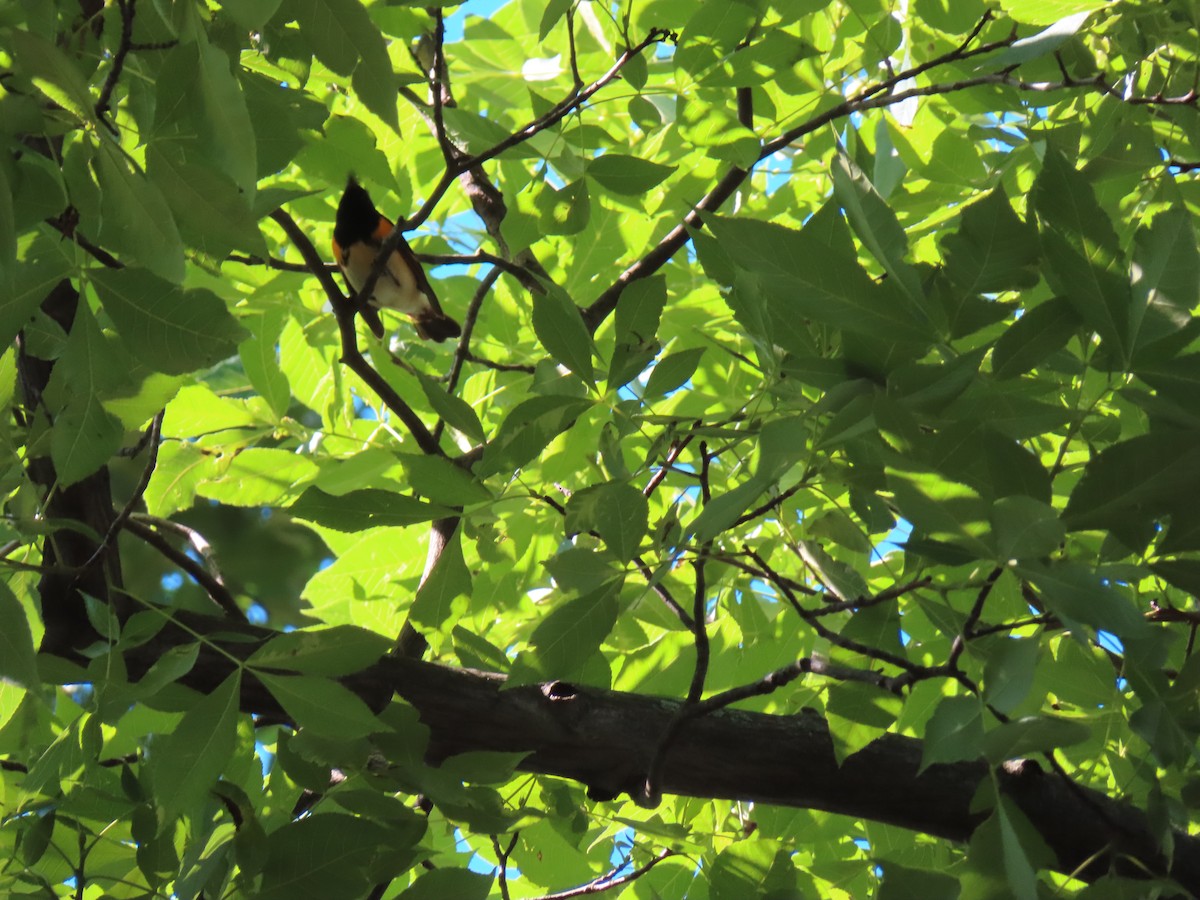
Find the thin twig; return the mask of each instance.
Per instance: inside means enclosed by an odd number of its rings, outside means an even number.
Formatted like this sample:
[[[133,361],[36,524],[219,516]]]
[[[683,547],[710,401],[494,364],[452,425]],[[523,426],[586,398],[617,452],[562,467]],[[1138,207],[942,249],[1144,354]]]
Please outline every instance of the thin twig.
[[[531,374],[536,371],[536,367],[530,364],[516,363],[507,363],[493,360],[483,357],[472,351],[468,351],[464,356],[465,360],[496,371],[519,372],[527,374]]]
[[[226,261],[239,263],[250,266],[265,266],[273,270],[304,273],[312,272],[308,264],[292,262],[272,257],[262,257],[231,253],[226,257]],[[336,268],[335,264],[324,264],[332,276]]]
[[[134,17],[136,12],[136,0],[116,0],[121,20],[121,31],[118,46],[113,56],[112,64],[94,108],[95,115],[114,135],[118,134],[116,126],[105,118],[105,114],[109,111],[113,94],[122,72],[127,57],[133,46],[132,38]]]
[[[744,551],[754,560],[766,575],[780,590],[798,615],[823,638],[835,645],[877,661],[887,663],[912,674],[927,678],[936,670],[929,667],[918,665],[903,657],[862,643],[842,635],[828,628],[800,604],[788,583],[789,579],[783,578],[760,556],[748,547],[743,547]]]
[[[578,92],[583,88],[584,84],[579,68],[575,31],[575,5],[573,1],[568,7],[566,13],[569,53],[569,62],[572,75],[574,91]]]
[[[447,167],[423,204],[413,215],[398,223],[391,235],[383,241],[368,276],[355,299],[370,297],[378,280],[382,275],[391,255],[399,246],[406,232],[418,227],[428,219],[448,189],[459,176],[517,146],[556,124],[573,111],[583,105],[598,91],[618,76],[622,68],[634,57],[667,35],[663,29],[653,29],[645,39],[622,53],[606,73],[580,91],[573,90],[567,98],[490,148],[472,156],[460,156],[454,164]]]
[[[149,454],[138,483],[125,505],[113,521],[103,539],[83,568],[87,569],[103,556],[113,544],[121,530],[125,526],[137,505],[141,502],[156,467],[160,442],[162,424],[165,410],[160,410],[155,416],[146,432]]]
[[[337,285],[330,270],[317,252],[311,241],[291,216],[281,208],[269,214],[284,230],[307,264],[309,272],[318,278],[332,306],[339,328],[342,347],[342,362],[363,380],[404,424],[425,454],[444,455],[437,442],[421,420],[412,409],[362,355],[359,349],[354,324],[357,307],[353,300],[348,300]]]
[[[490,270],[480,281],[472,297],[463,320],[462,331],[448,374],[447,383],[447,393],[453,393],[457,386],[464,363],[470,356],[470,341],[484,301],[494,285],[501,271],[498,266]]]
[[[900,677],[890,677],[876,672],[835,665],[820,657],[804,657],[769,673],[756,681],[727,690],[698,702],[683,705],[668,725],[651,761],[639,802],[651,806],[657,805],[662,772],[668,751],[686,724],[736,703],[772,693],[804,674],[817,674],[838,680],[869,684],[892,693],[899,693],[903,685]]]
[[[954,638],[946,665],[948,669],[957,670],[958,661],[965,649],[967,641],[973,637],[975,629],[982,615],[986,601],[1003,570],[1003,566],[996,566],[989,574],[978,592],[974,603],[960,633]]]
[[[498,861],[498,869],[497,882],[502,900],[511,900],[507,880],[507,866],[508,860],[516,845],[520,832],[514,832],[506,849],[502,849],[497,835],[491,835],[491,842]]]
[[[707,590],[705,572],[705,559],[702,557],[692,562],[695,578],[693,609],[692,614],[694,643],[696,651],[696,660],[692,679],[685,703],[688,705],[697,703],[702,696],[708,668],[710,649],[706,626],[707,622]]]
[[[760,506],[742,515],[733,524],[733,528],[745,524],[767,513],[780,506],[807,484],[801,481]]]
[[[89,240],[77,231],[79,213],[74,207],[68,207],[61,215],[55,218],[46,220],[47,224],[54,228],[107,268],[118,269],[124,268],[124,264],[110,253]]]
[[[187,555],[179,551],[167,541],[164,536],[138,517],[134,516],[126,522],[125,529],[143,540],[188,574],[205,590],[208,595],[227,615],[241,622],[248,622],[247,618],[228,589],[220,579]],[[178,523],[170,523],[177,528],[186,528]]]
[[[683,451],[694,438],[694,434],[689,434],[681,439],[673,440],[663,461],[659,468],[649,480],[643,490],[643,495],[648,498],[663,481]]]
[[[662,861],[675,855],[675,851],[666,849],[645,864],[622,876],[616,874],[624,867],[624,863],[600,878],[580,887],[541,896],[534,900],[571,900],[575,898],[597,894],[615,888],[620,888],[640,878]]]
[[[654,578],[654,572],[641,556],[634,556],[633,561],[641,574],[646,580],[649,587],[660,599],[679,619],[689,630],[694,631],[695,626],[693,618],[674,598],[662,583]]]
[[[754,164],[745,168],[733,166],[713,187],[653,249],[623,271],[609,288],[602,292],[584,311],[585,321],[593,332],[612,312],[624,288],[634,281],[653,275],[689,240],[688,229],[699,226],[703,214],[718,210],[749,175]],[[902,71],[864,90],[763,145],[754,163],[762,161],[808,134],[832,122],[864,109],[891,105],[910,95],[908,91],[902,96],[891,93],[897,85],[935,67],[970,58],[1009,46],[1016,41],[1016,35],[969,50],[965,49],[986,23],[986,16],[965,42],[955,49],[926,62]],[[870,101],[878,92],[887,95]]]

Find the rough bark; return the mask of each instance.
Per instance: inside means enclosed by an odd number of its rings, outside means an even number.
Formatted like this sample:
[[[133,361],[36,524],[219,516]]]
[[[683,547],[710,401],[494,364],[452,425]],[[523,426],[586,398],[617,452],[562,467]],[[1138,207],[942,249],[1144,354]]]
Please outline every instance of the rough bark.
[[[838,764],[826,722],[818,714],[771,715],[728,708],[688,724],[670,747],[663,775],[662,792],[698,797],[735,799],[822,810],[873,820],[963,843],[987,813],[972,812],[972,802],[982,782],[992,777],[984,761],[934,765],[918,773],[923,744],[915,739],[888,734]],[[415,708],[432,733],[427,757],[433,762],[470,750],[529,751],[521,769],[563,777],[585,783],[596,798],[638,791],[660,738],[680,706],[677,700],[577,686],[561,682],[505,688],[502,675],[447,667],[414,659],[386,658],[346,683],[377,709],[397,694]],[[1141,809],[1072,783],[1030,761],[1013,761],[994,774],[1002,791],[1016,803],[1055,854],[1054,869],[1091,881],[1112,870],[1128,876],[1169,875],[1193,893],[1200,893],[1200,840],[1176,832],[1173,860],[1169,865],[1157,848],[1154,831]],[[225,679],[232,663],[218,654],[202,650],[201,661],[185,680],[202,691]],[[247,711],[287,718],[268,693],[247,678],[242,704]],[[150,665],[163,645],[138,649],[130,663],[131,674]],[[227,643],[226,649],[244,657],[253,651],[255,642]]]

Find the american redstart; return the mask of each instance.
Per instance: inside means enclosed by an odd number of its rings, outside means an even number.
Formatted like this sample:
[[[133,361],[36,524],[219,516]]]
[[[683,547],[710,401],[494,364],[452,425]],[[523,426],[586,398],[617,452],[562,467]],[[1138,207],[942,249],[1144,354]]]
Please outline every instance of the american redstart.
[[[420,337],[438,342],[461,335],[459,323],[444,313],[419,261],[407,243],[402,238],[374,287],[369,303],[374,308],[391,308],[410,316]],[[338,206],[332,244],[334,256],[353,293],[357,293],[366,282],[381,244],[394,229],[394,223],[378,212],[366,190],[351,175]],[[383,336],[383,325],[371,309],[363,316],[377,336]]]

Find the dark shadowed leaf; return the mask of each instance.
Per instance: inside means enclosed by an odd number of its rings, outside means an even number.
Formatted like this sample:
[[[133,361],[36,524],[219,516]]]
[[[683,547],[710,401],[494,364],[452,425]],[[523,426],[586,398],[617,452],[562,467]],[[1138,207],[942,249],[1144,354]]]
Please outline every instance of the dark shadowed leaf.
[[[391,648],[392,642],[383,635],[353,625],[339,625],[328,628],[299,630],[275,636],[248,659],[249,664],[264,668],[288,670],[307,675],[342,676],[367,668]]]
[[[207,289],[184,289],[146,272],[132,268],[114,271],[102,270],[93,274],[93,279],[106,311],[115,323],[127,348],[150,367],[168,374],[177,374],[212,365],[234,353],[238,343],[249,336],[229,313],[224,301]]]
[[[356,531],[383,526],[403,526],[432,520],[450,514],[450,509],[380,489],[362,489],[334,497],[317,488],[309,488],[287,509],[291,515],[341,531]]]

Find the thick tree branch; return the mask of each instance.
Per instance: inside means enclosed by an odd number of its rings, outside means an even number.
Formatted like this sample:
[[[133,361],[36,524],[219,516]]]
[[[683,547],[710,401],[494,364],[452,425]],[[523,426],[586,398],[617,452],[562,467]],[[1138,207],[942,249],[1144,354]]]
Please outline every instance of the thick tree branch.
[[[877,821],[964,843],[987,814],[973,802],[982,784],[989,782],[1014,801],[1054,852],[1054,869],[1091,882],[1112,869],[1134,878],[1168,874],[1192,892],[1200,892],[1200,839],[1175,831],[1175,852],[1169,865],[1157,849],[1158,832],[1141,810],[1089,789],[1081,789],[1030,762],[1014,761],[992,772],[984,761],[931,765],[921,770],[922,744],[918,740],[889,733],[839,762],[825,721],[818,714],[770,715],[724,707],[695,719],[682,729],[666,756],[661,785],[665,793],[818,809]],[[554,683],[504,688],[504,676],[446,667],[411,659],[387,658],[345,682],[376,708],[396,693],[413,706],[432,733],[426,758],[435,763],[455,754],[479,750],[528,753],[521,765],[522,770],[574,779],[609,797],[639,789],[664,729],[680,714],[681,701]],[[234,663],[224,654],[204,645],[197,665],[183,680],[199,690],[211,690],[224,681]],[[164,641],[187,639],[168,628],[154,641],[129,652],[130,672],[143,673],[165,650]],[[288,718],[269,693],[253,679],[244,680],[243,710]],[[242,640],[223,645],[223,650],[244,660],[258,644]],[[241,626],[249,634],[270,635],[264,630]]]

